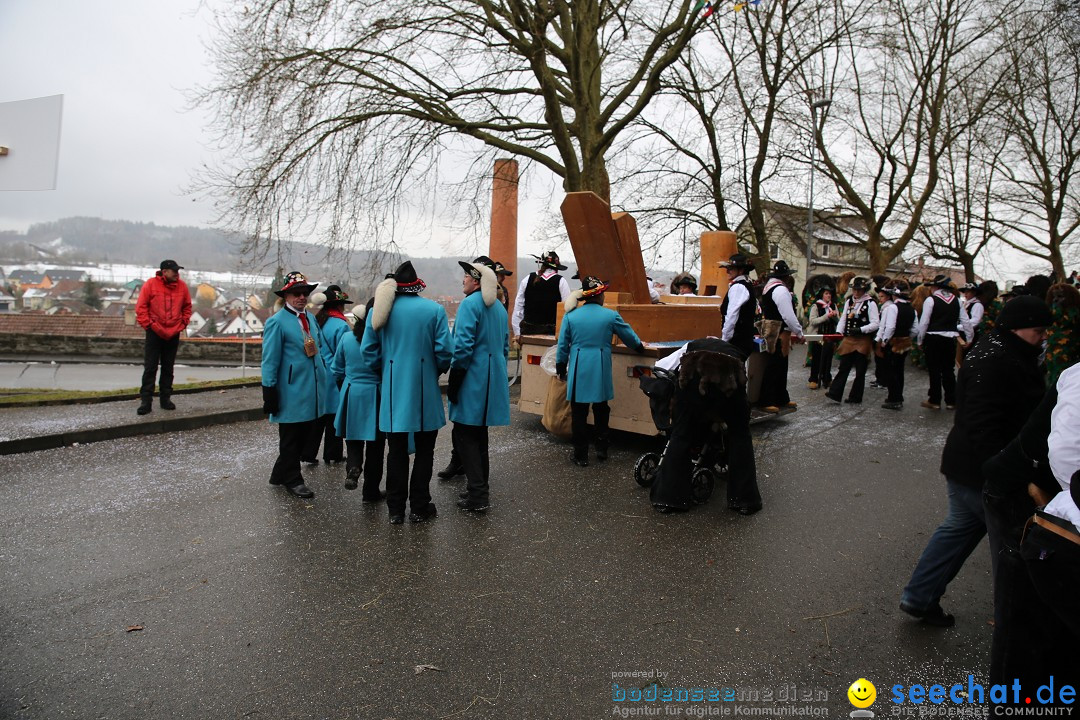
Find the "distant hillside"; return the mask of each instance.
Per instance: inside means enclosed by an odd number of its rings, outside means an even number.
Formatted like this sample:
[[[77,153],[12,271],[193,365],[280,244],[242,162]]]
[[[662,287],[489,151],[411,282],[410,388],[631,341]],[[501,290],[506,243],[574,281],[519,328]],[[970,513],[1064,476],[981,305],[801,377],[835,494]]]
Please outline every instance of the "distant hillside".
[[[274,276],[278,262],[273,256],[255,261],[241,257],[242,238],[215,230],[80,217],[33,225],[24,233],[0,231],[0,264],[45,264],[49,265],[119,263],[156,267],[163,258],[173,258],[189,270],[222,271],[241,270]],[[334,282],[341,285],[356,298],[368,298],[377,283],[404,259],[366,252],[335,252],[328,258],[325,248],[314,245],[286,242],[281,245],[281,263],[286,271],[298,270],[324,286]],[[414,258],[415,269],[428,286],[427,294],[454,296],[461,293],[462,271],[456,260],[467,258]],[[528,272],[536,268],[532,258],[518,258],[519,273],[510,280],[520,282],[520,271]],[[577,268],[572,267],[565,274],[568,278]]]

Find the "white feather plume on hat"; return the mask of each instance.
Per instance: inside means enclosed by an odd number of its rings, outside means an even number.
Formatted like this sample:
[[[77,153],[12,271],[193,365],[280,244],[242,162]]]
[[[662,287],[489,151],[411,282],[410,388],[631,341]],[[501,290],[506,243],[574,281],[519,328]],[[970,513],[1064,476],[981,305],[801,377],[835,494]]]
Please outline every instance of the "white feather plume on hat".
[[[397,281],[393,278],[389,278],[382,281],[377,287],[374,294],[374,302],[372,310],[372,328],[378,330],[385,326],[388,321],[391,310],[396,296],[397,286]]]
[[[579,303],[584,296],[583,291],[579,289],[571,292],[564,303],[564,310],[568,313],[576,309]]]
[[[367,311],[367,304],[356,304],[351,311],[352,315],[359,321],[363,321],[366,317]]]

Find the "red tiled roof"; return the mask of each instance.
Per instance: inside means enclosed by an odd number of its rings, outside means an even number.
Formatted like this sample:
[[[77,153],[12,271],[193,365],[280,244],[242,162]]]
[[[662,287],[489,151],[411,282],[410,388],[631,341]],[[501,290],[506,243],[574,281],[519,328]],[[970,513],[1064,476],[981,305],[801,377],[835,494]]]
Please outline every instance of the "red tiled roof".
[[[99,337],[122,338],[145,337],[145,332],[138,324],[127,325],[122,317],[110,317],[99,315],[88,316],[80,315],[48,315],[33,313],[19,313],[17,314],[0,314],[0,333],[27,334],[39,334],[74,337]]]

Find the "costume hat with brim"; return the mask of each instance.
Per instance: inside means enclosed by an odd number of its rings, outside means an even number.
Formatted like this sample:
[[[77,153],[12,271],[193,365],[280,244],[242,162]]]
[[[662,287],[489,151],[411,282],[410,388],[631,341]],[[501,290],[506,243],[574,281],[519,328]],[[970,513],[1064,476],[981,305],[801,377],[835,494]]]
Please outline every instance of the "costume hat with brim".
[[[326,298],[323,305],[337,305],[354,304],[347,294],[337,285],[331,285],[324,291]]]
[[[514,274],[513,271],[508,270],[504,264],[496,260],[494,269],[497,275],[507,276],[511,276]]]
[[[303,273],[294,271],[287,274],[284,279],[284,284],[281,289],[273,291],[280,297],[285,297],[286,294],[300,294],[309,295],[319,283],[309,283]]]
[[[931,281],[930,285],[945,289],[954,289],[954,285],[952,279],[945,275],[939,274]]]
[[[857,276],[851,280],[851,288],[854,290],[868,291],[871,287],[870,281],[866,278],[861,276]]]
[[[963,285],[958,289],[962,292],[978,292],[978,286],[974,283],[969,282]]]
[[[491,308],[497,297],[497,291],[498,279],[495,273],[496,263],[487,256],[479,256],[471,263],[458,261],[465,273],[481,284],[480,288],[485,305]]]
[[[608,289],[609,284],[594,276],[586,276],[582,278],[582,285],[581,289],[572,291],[564,303],[564,311],[569,312],[573,311],[581,300],[589,298],[594,298],[600,295]]]
[[[417,275],[411,261],[404,261],[395,271],[393,277],[396,284],[396,292],[400,293],[413,294],[419,293],[426,289],[426,285]]]
[[[725,268],[732,268],[737,269],[750,270],[754,268],[754,265],[746,255],[742,253],[737,253],[732,255],[731,255],[728,261],[721,261],[718,266]]]
[[[786,262],[782,260],[778,260],[769,272],[769,277],[774,278],[783,278],[792,276],[796,273],[790,268]]]
[[[558,254],[553,251],[549,251],[539,256],[533,256],[542,267],[550,267],[556,270],[566,270],[567,266],[561,264]]]

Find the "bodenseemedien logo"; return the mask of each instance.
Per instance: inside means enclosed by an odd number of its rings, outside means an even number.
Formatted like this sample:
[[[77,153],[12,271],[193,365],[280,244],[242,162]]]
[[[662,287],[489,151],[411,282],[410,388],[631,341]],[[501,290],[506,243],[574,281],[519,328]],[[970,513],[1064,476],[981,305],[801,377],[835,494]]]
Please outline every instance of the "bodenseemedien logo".
[[[874,702],[877,696],[875,686],[870,682],[864,678],[859,678],[849,687],[847,695],[849,700],[856,710],[850,713],[850,718],[874,718],[874,713],[868,709]]]

